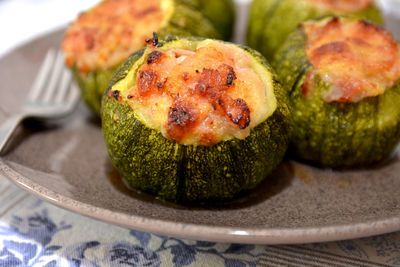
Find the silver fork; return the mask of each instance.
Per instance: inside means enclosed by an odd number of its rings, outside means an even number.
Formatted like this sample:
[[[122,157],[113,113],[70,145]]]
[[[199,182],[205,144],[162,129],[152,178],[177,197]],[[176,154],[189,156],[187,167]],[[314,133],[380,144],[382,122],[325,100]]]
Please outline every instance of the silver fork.
[[[40,68],[39,72],[27,97],[25,104],[21,107],[20,111],[12,115],[4,122],[0,126],[0,154],[3,150],[19,123],[26,118],[47,119],[62,117],[70,113],[74,108],[79,96],[78,91],[71,81],[71,74],[64,66],[64,58],[62,52],[51,49],[48,52]]]

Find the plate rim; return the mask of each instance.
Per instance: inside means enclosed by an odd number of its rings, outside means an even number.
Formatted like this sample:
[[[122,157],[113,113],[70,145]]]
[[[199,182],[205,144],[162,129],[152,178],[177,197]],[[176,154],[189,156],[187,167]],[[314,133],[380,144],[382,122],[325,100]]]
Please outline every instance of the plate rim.
[[[88,204],[60,194],[41,185],[35,182],[16,171],[13,167],[6,163],[4,159],[0,158],[0,175],[13,183],[20,188],[41,199],[51,203],[59,207],[94,219],[123,227],[140,231],[149,232],[154,234],[171,236],[186,239],[228,243],[238,243],[272,245],[283,244],[301,244],[319,242],[327,242],[365,237],[393,232],[400,230],[400,216],[354,224],[349,224],[315,227],[285,228],[271,228],[263,227],[248,229],[241,227],[228,227],[176,222],[165,220],[150,218],[118,212]]]

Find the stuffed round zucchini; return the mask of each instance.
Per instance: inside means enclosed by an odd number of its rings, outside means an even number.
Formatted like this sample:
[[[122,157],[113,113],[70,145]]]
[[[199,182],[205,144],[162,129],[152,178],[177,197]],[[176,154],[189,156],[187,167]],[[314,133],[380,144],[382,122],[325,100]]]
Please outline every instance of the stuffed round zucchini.
[[[296,28],[303,21],[327,15],[351,15],[378,23],[382,25],[382,17],[380,12],[375,4],[374,0],[253,0],[251,7],[247,37],[248,45],[253,48],[258,50],[269,60],[273,60],[274,55],[279,46],[284,42],[288,34]]]
[[[106,0],[79,16],[66,31],[62,44],[62,48],[66,55],[66,64],[72,68],[75,78],[81,90],[83,98],[88,105],[96,114],[100,114],[101,97],[105,90],[112,75],[116,69],[129,55],[145,46],[145,39],[154,32],[158,32],[159,36],[164,37],[169,35],[196,36],[218,38],[223,37],[215,28],[208,18],[192,5],[181,0]]]
[[[299,157],[331,167],[348,167],[365,165],[383,160],[389,156],[400,138],[400,57],[398,44],[388,32],[369,22],[344,18],[331,17],[323,19],[307,21],[291,34],[277,53],[274,65],[289,94],[293,111],[294,130],[292,138],[294,149]]]
[[[264,179],[280,162],[287,148],[290,116],[285,91],[275,80],[270,68],[260,54],[250,49],[246,49],[230,43],[208,39],[171,37],[157,47],[148,47],[131,55],[115,74],[109,87],[102,100],[102,127],[111,160],[116,168],[131,187],[154,194],[168,200],[179,202],[193,202],[230,199],[245,191],[252,189]]]

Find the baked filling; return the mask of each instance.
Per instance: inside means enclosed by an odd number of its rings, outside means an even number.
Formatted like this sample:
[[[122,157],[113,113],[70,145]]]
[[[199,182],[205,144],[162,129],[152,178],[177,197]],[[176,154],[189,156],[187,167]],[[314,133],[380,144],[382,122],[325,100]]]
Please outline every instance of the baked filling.
[[[302,24],[307,38],[306,52],[309,61],[313,67],[311,71],[309,71],[303,84],[303,95],[307,95],[312,92],[314,84],[314,80],[316,73],[326,83],[329,85],[329,90],[323,93],[322,98],[328,102],[357,102],[367,97],[373,97],[384,93],[387,89],[392,87],[400,78],[400,64],[398,44],[389,33],[375,25],[364,21],[356,21],[345,19],[334,18],[317,22],[310,21]]]
[[[164,0],[106,0],[87,12],[81,14],[71,25],[68,29],[64,37],[62,44],[62,48],[66,55],[66,63],[70,66],[76,66],[79,71],[83,73],[87,73],[95,69],[99,69],[104,70],[115,66],[120,63],[133,52],[141,48],[145,45],[145,39],[160,28],[166,19],[167,7]]]
[[[136,72],[135,82],[122,97],[130,104],[142,121],[152,128],[159,129],[164,136],[181,144],[192,145],[212,145],[224,140],[235,138],[244,139],[250,134],[250,130],[265,120],[273,111],[276,107],[276,101],[273,92],[271,75],[265,70],[261,70],[260,64],[250,57],[245,51],[234,46],[217,41],[207,40],[202,42],[193,50],[188,49],[174,48],[163,51],[155,47],[145,57],[143,64]],[[267,72],[262,76],[257,72]]]

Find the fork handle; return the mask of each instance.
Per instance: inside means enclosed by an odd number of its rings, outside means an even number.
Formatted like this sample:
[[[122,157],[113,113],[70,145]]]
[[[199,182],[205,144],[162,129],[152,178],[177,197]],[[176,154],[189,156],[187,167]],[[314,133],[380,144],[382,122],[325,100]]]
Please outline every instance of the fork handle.
[[[0,154],[2,154],[3,150],[8,142],[12,134],[15,130],[18,125],[22,120],[24,115],[20,114],[16,114],[10,117],[0,125]]]

